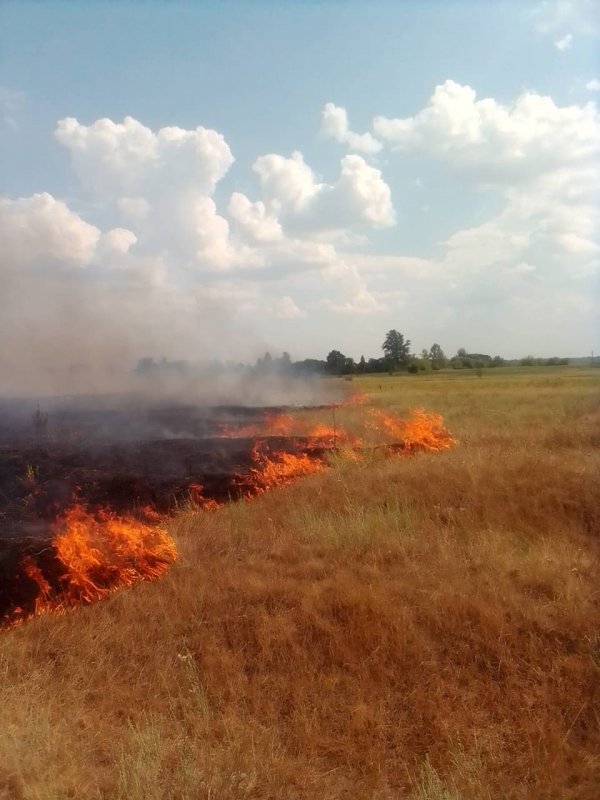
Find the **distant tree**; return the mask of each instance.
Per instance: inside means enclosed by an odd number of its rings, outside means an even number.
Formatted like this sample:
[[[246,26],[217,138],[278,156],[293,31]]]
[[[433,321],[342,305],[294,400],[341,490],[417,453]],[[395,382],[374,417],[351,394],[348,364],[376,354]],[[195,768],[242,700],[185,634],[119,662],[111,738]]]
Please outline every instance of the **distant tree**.
[[[468,355],[466,349],[461,347],[457,350],[457,354],[456,355],[460,358],[468,357],[466,356]]]
[[[282,368],[287,369],[285,370],[290,369],[291,365],[292,364],[290,355],[288,352],[284,351],[281,358],[281,364]]]
[[[347,359],[345,355],[339,351],[333,350],[328,353],[326,360],[327,371],[333,374],[343,374],[346,368],[347,363]]]
[[[255,368],[256,372],[263,373],[269,373],[273,371],[274,364],[273,359],[270,352],[266,352],[263,357],[259,357],[256,362]]]
[[[385,358],[370,358],[367,363],[367,371],[370,373],[379,373],[387,371],[388,367]]]
[[[404,338],[403,334],[392,328],[386,335],[382,348],[386,358],[392,368],[396,368],[407,365],[410,354],[410,340]]]
[[[358,365],[357,368],[358,373],[359,373],[363,374],[367,372],[367,363],[363,354],[361,357]]]
[[[447,359],[444,352],[439,344],[435,343],[431,347],[429,353],[429,358],[434,369],[441,369],[447,365]]]
[[[325,361],[316,359],[304,359],[306,360],[293,362],[292,367],[294,372],[298,374],[312,374],[325,373],[327,366]]]

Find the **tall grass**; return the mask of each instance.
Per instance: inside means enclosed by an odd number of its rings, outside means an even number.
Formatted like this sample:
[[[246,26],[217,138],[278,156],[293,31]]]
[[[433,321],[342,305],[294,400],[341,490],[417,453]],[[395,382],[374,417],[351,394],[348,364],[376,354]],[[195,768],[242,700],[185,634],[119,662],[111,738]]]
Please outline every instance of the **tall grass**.
[[[171,525],[182,559],[161,581],[118,593],[105,602],[63,616],[41,618],[0,636],[0,797],[24,800],[209,798],[481,800],[490,798],[596,800],[600,783],[600,590],[599,383],[592,371],[561,369],[476,375],[440,375],[354,380],[356,388],[370,393],[374,404],[402,411],[418,405],[443,414],[461,445],[445,453],[390,460],[377,453],[362,464],[338,459],[330,470],[248,502],[233,503],[214,513],[184,509]]]

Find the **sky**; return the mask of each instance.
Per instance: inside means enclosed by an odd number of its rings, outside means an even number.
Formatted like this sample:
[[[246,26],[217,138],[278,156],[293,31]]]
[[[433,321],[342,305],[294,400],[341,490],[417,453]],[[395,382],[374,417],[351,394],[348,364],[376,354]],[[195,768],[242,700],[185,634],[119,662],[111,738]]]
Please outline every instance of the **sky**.
[[[0,6],[0,337],[0,375],[5,381],[27,366],[99,362],[124,366],[142,357],[252,359],[265,350],[321,359],[333,348],[354,357],[379,356],[386,331],[394,327],[411,339],[415,352],[438,342],[449,355],[459,349],[514,357],[588,354],[600,350],[599,275],[600,19],[588,0],[545,0],[534,2],[334,2],[233,1],[211,2],[1,1]]]

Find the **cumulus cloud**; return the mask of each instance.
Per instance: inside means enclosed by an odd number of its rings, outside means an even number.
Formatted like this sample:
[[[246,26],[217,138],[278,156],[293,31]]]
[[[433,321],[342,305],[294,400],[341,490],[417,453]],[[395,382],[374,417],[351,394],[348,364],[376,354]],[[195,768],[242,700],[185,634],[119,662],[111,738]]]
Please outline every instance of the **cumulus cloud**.
[[[370,154],[378,153],[382,149],[382,144],[372,136],[370,132],[360,134],[350,131],[348,117],[346,109],[329,102],[325,106],[321,113],[321,133],[325,136],[347,145],[350,150]]]
[[[116,208],[125,227],[131,230],[139,242],[139,252],[146,253],[167,252],[175,266],[201,271],[224,271],[238,266],[255,265],[259,260],[244,245],[233,240],[228,220],[218,211],[213,195],[217,184],[226,174],[234,160],[227,142],[219,132],[201,127],[191,130],[170,126],[153,131],[130,116],[119,123],[103,118],[87,126],[70,117],[59,121],[55,133],[56,140],[68,150],[72,165],[83,186],[97,201]],[[257,209],[246,209],[242,227],[257,232]]]
[[[595,92],[600,92],[600,79],[596,78],[586,81],[585,87],[588,91]]]
[[[252,203],[244,194],[236,192],[231,195],[228,207],[229,214],[235,221],[243,232],[251,239],[256,242],[271,242],[280,240],[283,236],[282,228],[275,216],[267,212],[265,204],[261,201]]]
[[[453,168],[471,173],[482,182],[511,183],[566,164],[579,164],[600,154],[600,119],[595,105],[558,107],[551,98],[526,91],[510,106],[503,105],[491,98],[478,100],[474,89],[447,79],[443,84],[437,86],[427,106],[412,117],[391,119],[377,116],[372,124],[377,134],[391,144],[394,149],[407,152],[416,150],[436,157],[449,163]]]
[[[305,163],[302,153],[295,151],[289,158],[276,154],[270,154],[259,157],[254,163],[253,168],[259,179],[263,196],[268,207],[277,215],[281,213],[286,214],[300,213],[306,208],[318,192],[322,189],[322,185],[317,183],[312,169]]]
[[[381,171],[370,165],[359,155],[347,155],[341,159],[339,177],[334,184],[318,183],[312,170],[305,162],[301,153],[295,151],[290,158],[275,154],[262,156],[254,163],[254,170],[259,178],[262,196],[269,212],[278,219],[284,229],[293,230],[343,230],[362,225],[377,228],[388,227],[396,223],[390,188],[384,180]]]
[[[61,269],[83,267],[90,263],[100,236],[100,230],[84,221],[81,217],[69,209],[65,203],[45,192],[14,200],[7,197],[0,197],[0,238],[3,243],[3,256],[0,269],[57,268]]]
[[[120,124],[108,119],[101,119],[86,127],[73,117],[59,120],[55,133],[56,140],[69,151],[73,167],[84,187],[98,197],[107,199],[153,195],[157,192],[170,192],[188,189],[207,195],[212,194],[217,183],[226,173],[234,161],[230,148],[222,135],[213,130],[198,127],[194,130],[187,130],[176,127],[164,127],[155,132],[131,117],[126,117]]]
[[[22,340],[23,348],[14,355],[12,369],[34,353],[37,370],[61,357],[64,363],[104,358],[130,365],[141,355],[200,358],[208,353],[227,358],[230,347],[245,358],[252,330],[270,319],[272,328],[304,325],[303,332],[319,331],[319,314],[361,317],[361,326],[341,322],[350,338],[366,326],[397,324],[390,316],[402,307],[402,325],[416,337],[420,329],[435,330],[438,339],[446,326],[458,330],[468,322],[506,336],[506,318],[517,313],[529,325],[517,298],[531,298],[540,321],[552,319],[559,296],[566,296],[588,321],[593,312],[582,300],[599,270],[600,222],[595,195],[598,184],[598,114],[594,104],[560,107],[550,98],[527,92],[508,105],[477,97],[473,88],[449,81],[437,87],[425,107],[408,118],[376,118],[373,131],[402,158],[418,153],[445,165],[474,188],[493,186],[505,205],[498,212],[447,237],[435,259],[402,255],[402,242],[396,242],[393,256],[368,247],[371,231],[395,225],[391,190],[382,173],[356,152],[345,155],[327,177],[317,175],[298,150],[289,157],[271,152],[256,159],[252,168],[258,185],[256,198],[218,188],[234,160],[222,134],[202,128],[187,130],[171,127],[153,131],[130,117],[119,123],[101,119],[86,126],[69,117],[57,125],[56,140],[66,148],[87,199],[89,221],[66,204],[48,194],[0,201],[0,234],[4,245],[0,299],[0,335]],[[330,107],[330,134],[356,149],[344,110]],[[421,195],[433,185],[430,163]],[[427,198],[420,196],[415,214]]]

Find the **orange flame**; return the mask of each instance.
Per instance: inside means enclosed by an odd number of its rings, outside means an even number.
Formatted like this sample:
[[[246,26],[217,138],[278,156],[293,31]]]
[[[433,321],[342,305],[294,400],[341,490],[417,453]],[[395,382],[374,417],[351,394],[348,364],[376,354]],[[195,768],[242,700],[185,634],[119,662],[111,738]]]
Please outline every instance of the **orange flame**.
[[[261,452],[256,447],[253,453],[253,461],[255,466],[250,469],[250,473],[246,482],[250,487],[247,497],[265,492],[276,487],[289,485],[298,478],[325,470],[325,465],[322,460],[306,453],[296,454],[284,452],[278,452],[271,455]]]
[[[336,404],[335,403],[336,407],[347,407],[364,403],[368,398],[368,394],[364,392],[353,392],[344,400]]]
[[[54,560],[42,567],[32,556],[23,557],[20,571],[33,587],[34,597],[26,602],[27,608],[14,607],[6,622],[13,626],[28,618],[51,611],[62,612],[73,606],[101,600],[118,589],[143,580],[154,580],[163,575],[178,556],[175,544],[165,530],[155,524],[161,519],[151,507],[142,510],[146,523],[130,517],[122,518],[109,511],[90,513],[77,504],[56,522],[53,542]],[[273,414],[265,420],[269,433],[276,436],[304,435],[305,442],[295,440],[293,449],[307,448],[299,452],[270,452],[255,445],[252,455],[252,465],[245,476],[239,476],[238,488],[249,498],[277,487],[289,485],[298,478],[321,472],[327,468],[323,451],[334,450],[339,443],[349,459],[359,460],[363,452],[360,440],[340,429],[283,414]],[[384,436],[390,452],[412,454],[421,451],[443,451],[457,443],[447,429],[440,415],[415,408],[408,419],[399,418],[380,410],[371,410],[363,420],[369,428]],[[205,496],[202,484],[192,483],[188,488],[191,502],[209,511],[219,508],[221,504]],[[221,431],[226,435],[257,435],[257,424],[233,431]]]
[[[331,426],[306,420],[299,416],[281,413],[266,414],[265,419],[260,422],[236,427],[224,424],[218,428],[221,435],[230,438],[240,438],[266,436],[279,436],[286,437],[295,436],[307,438],[309,446],[331,446],[338,442],[345,441],[348,437],[342,429],[335,429]]]
[[[372,428],[385,435],[387,439],[402,446],[402,449],[408,452],[423,451],[441,451],[449,448],[457,443],[445,426],[441,415],[433,413],[427,413],[423,408],[411,410],[411,416],[407,419],[398,418],[379,410],[372,410],[370,423]]]
[[[214,511],[222,507],[223,504],[211,498],[207,498],[204,494],[204,488],[202,484],[196,483],[190,483],[188,487],[189,497],[192,505],[203,509],[207,511]]]
[[[12,623],[16,624],[30,617],[53,611],[61,612],[76,605],[87,604],[103,599],[116,590],[142,580],[154,580],[161,576],[178,557],[175,543],[164,530],[150,526],[132,518],[121,518],[106,510],[91,515],[81,506],[75,505],[55,524],[55,535],[52,542],[56,555],[57,576],[46,575],[29,555],[21,563],[22,572],[38,587],[33,610],[25,612],[22,608],[14,609]]]

